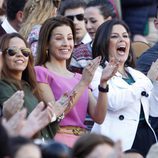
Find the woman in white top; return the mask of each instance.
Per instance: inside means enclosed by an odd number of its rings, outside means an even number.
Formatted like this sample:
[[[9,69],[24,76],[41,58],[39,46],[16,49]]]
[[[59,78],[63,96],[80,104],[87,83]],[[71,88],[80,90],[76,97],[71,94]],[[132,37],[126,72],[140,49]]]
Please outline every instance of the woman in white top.
[[[150,80],[145,75],[138,71],[134,69],[134,56],[131,50],[130,45],[130,39],[129,30],[126,24],[120,20],[114,19],[106,22],[101,25],[97,31],[92,50],[93,52],[93,57],[102,56],[102,66],[99,67],[96,72],[92,84],[93,93],[97,98],[98,94],[98,84],[103,68],[109,60],[113,59],[119,61],[118,71],[108,82],[109,86],[108,99],[108,109],[106,117],[104,121],[101,125],[95,124],[92,130],[93,132],[97,132],[105,135],[115,140],[122,140],[123,150],[134,149],[141,153],[144,157],[152,144],[156,142],[156,137],[154,132],[148,120],[149,119],[149,115],[154,116],[158,116],[158,91],[155,89],[158,88],[158,84],[156,81],[152,84]]]

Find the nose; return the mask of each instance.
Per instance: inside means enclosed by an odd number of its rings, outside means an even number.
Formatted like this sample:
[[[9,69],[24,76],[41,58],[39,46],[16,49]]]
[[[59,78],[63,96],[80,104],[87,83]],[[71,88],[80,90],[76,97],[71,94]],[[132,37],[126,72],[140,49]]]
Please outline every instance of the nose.
[[[75,24],[77,24],[79,21],[75,16],[73,22]]]
[[[91,29],[92,27],[91,28],[91,24],[88,20],[87,23],[85,25],[87,30]]]
[[[124,41],[124,40],[123,36],[119,36],[119,41]]]
[[[23,56],[23,54],[21,50],[18,50],[16,54],[16,56]]]
[[[65,46],[69,45],[68,44],[68,40],[66,38],[64,39],[62,44]]]

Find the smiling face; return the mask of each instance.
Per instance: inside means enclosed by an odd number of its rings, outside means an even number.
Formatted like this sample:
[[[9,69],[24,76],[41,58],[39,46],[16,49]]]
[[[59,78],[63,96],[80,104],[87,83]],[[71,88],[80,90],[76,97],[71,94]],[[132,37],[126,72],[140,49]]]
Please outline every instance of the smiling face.
[[[17,53],[15,55],[11,56],[7,53],[7,50],[4,58],[5,61],[4,61],[9,72],[15,74],[13,73],[20,74],[21,76],[22,72],[26,69],[28,63],[29,57],[26,57],[22,54],[21,49],[26,48],[26,46],[23,40],[17,37],[13,37],[15,38],[11,38],[9,42],[8,48],[15,49],[17,50]]]
[[[60,61],[64,61],[70,58],[70,56],[71,56],[74,45],[74,43],[72,31],[70,27],[65,25],[57,27],[56,27],[52,32],[49,44],[49,51],[51,59],[54,59]]]
[[[110,17],[109,17],[106,19],[103,18],[105,17],[101,14],[98,6],[94,6],[96,7],[89,7],[85,9],[85,15],[84,13],[85,23],[87,31],[91,37],[92,39],[93,40],[94,40],[96,32],[99,26],[104,22],[112,18]]]
[[[114,58],[120,61],[120,62],[123,66],[126,61],[128,57],[129,53],[130,46],[130,42],[129,33],[128,35],[127,31],[124,26],[120,25],[121,24],[117,24],[113,26],[110,38],[109,45],[109,59]]]

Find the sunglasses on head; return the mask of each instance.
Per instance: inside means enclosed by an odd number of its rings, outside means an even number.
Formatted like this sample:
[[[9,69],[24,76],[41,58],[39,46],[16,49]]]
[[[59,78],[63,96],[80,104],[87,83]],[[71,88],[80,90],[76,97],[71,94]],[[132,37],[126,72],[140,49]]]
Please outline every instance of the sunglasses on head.
[[[28,48],[20,48],[22,49],[16,48],[9,48],[5,50],[6,52],[9,56],[13,56],[17,54],[17,52],[18,54],[20,50],[21,52],[23,55],[23,56],[28,57],[29,57],[30,53],[31,55],[31,50]]]
[[[59,8],[59,7],[61,0],[51,0],[53,1],[53,5],[57,8]]]
[[[71,15],[65,16],[68,18],[72,20],[73,22],[74,20],[75,16],[77,20],[82,21],[84,20],[84,14],[78,14],[76,15]]]

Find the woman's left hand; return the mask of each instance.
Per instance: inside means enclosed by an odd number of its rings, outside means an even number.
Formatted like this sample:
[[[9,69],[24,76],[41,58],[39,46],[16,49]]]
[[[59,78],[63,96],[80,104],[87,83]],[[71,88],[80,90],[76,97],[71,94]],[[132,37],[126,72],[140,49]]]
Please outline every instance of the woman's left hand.
[[[118,69],[119,63],[119,61],[115,59],[112,59],[108,62],[110,63],[107,63],[105,68],[103,69],[101,78],[100,83],[102,83],[106,82],[113,76],[114,76]]]

